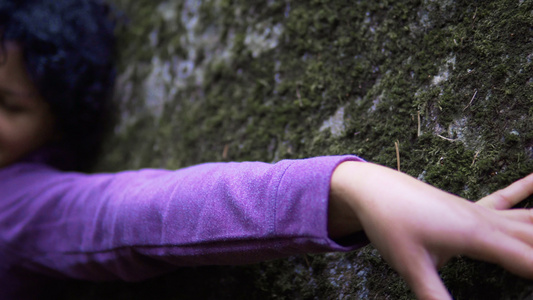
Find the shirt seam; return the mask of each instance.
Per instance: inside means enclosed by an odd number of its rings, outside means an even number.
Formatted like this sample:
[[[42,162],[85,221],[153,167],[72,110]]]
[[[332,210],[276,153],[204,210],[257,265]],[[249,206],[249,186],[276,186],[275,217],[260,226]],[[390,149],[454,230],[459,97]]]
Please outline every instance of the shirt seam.
[[[274,205],[273,211],[272,224],[270,227],[270,231],[274,234],[277,233],[277,225],[276,227],[278,200],[279,202],[278,194],[279,196],[279,190],[285,176],[285,175],[290,167],[296,162],[293,161],[289,163],[289,164],[285,169],[279,178],[279,179],[276,183],[276,188],[273,201]]]

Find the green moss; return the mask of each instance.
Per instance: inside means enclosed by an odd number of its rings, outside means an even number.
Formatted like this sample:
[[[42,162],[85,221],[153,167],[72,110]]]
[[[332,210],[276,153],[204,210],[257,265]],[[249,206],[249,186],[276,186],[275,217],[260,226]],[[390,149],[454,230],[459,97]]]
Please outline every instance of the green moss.
[[[174,1],[116,0],[117,5],[125,10],[131,22],[120,30],[122,82],[117,90],[122,113],[128,116],[108,145],[108,152],[99,165],[100,171],[145,167],[176,168],[208,161],[249,160],[273,161],[319,155],[353,153],[372,161],[396,168],[395,141],[399,141],[402,171],[469,199],[477,199],[533,171],[533,73],[531,40],[533,19],[531,1],[355,1],[201,1],[198,10],[198,25],[190,32],[180,16],[191,3],[176,1],[174,19],[165,21],[156,8]],[[257,298],[350,298],[412,299],[404,282],[370,249],[346,255],[298,257],[259,265],[249,269],[231,268],[229,277],[238,279],[245,272]],[[443,270],[443,278],[456,299],[485,299],[487,295],[498,295],[502,298],[523,298],[531,291],[530,284],[492,266],[461,259],[453,262]],[[145,106],[146,79],[151,70],[154,55],[171,65],[172,83],[165,87],[168,98],[161,116],[154,116]],[[345,131],[341,137],[318,131],[321,126],[341,105],[344,109]],[[201,77],[179,78],[172,62],[191,60],[190,47],[195,48],[194,71],[202,70]],[[342,260],[365,275],[348,270],[341,281],[329,273]],[[250,37],[278,43],[274,48],[250,49]],[[277,39],[272,37],[276,25],[283,30]],[[176,94],[169,93],[174,85],[180,86]],[[195,40],[189,41],[188,34],[194,34]],[[150,34],[158,39],[154,46]],[[211,44],[206,36],[218,42]]]

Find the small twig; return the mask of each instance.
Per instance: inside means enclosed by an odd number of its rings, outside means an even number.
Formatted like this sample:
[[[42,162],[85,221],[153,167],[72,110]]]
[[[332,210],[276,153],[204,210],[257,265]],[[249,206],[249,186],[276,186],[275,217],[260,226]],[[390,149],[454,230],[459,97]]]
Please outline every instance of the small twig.
[[[399,145],[399,141],[397,141],[399,140],[395,141],[395,145],[397,161],[397,168],[399,172],[400,170],[400,158]]]
[[[471,106],[476,96],[477,96],[478,90],[476,89],[473,96],[472,97],[470,101],[466,107],[464,107],[463,112],[469,107]]]
[[[417,114],[418,122],[417,133],[417,137],[420,137],[421,133],[421,120],[420,111],[418,111]]]
[[[475,23],[476,19],[475,21],[477,14],[477,12],[478,8],[476,6],[476,9],[472,18],[473,22],[472,20],[471,28],[474,28]]]
[[[479,154],[480,154],[481,150],[477,150],[475,154],[472,162],[471,167],[473,167]]]
[[[222,156],[223,159],[227,159],[228,156],[229,146],[227,143],[224,147],[223,151]]]
[[[457,141],[459,139],[453,139],[445,137],[439,134],[436,134],[437,136],[443,139],[448,141],[453,142]]]
[[[307,265],[310,270],[311,268],[311,266],[307,258],[307,254],[304,254],[303,256]]]

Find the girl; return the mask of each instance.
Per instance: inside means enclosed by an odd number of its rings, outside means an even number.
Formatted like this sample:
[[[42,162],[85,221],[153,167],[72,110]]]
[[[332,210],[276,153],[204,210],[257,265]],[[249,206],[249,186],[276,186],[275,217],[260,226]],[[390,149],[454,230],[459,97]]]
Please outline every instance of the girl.
[[[533,228],[531,211],[523,209],[508,210],[533,192],[533,174],[475,203],[470,202],[425,184],[402,173],[349,156],[318,157],[301,160],[287,160],[272,164],[254,162],[204,164],[176,171],[158,170],[127,171],[115,174],[85,174],[71,171],[85,167],[90,156],[95,153],[105,127],[101,125],[109,108],[108,100],[114,77],[112,58],[113,48],[113,28],[105,5],[95,0],[0,0],[1,59],[0,72],[0,299],[26,299],[39,296],[40,288],[56,278],[72,278],[90,280],[141,280],[185,265],[230,264],[247,263],[300,253],[353,250],[370,241],[390,264],[405,278],[420,299],[451,299],[436,270],[455,255],[464,255],[496,263],[517,274],[533,279]]]

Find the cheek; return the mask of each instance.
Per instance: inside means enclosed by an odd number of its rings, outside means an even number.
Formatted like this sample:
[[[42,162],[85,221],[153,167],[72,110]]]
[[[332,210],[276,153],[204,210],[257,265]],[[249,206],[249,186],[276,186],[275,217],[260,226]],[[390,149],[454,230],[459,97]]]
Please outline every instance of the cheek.
[[[49,138],[52,124],[37,116],[32,115],[8,116],[0,114],[0,165],[4,165],[18,159],[41,146]]]

